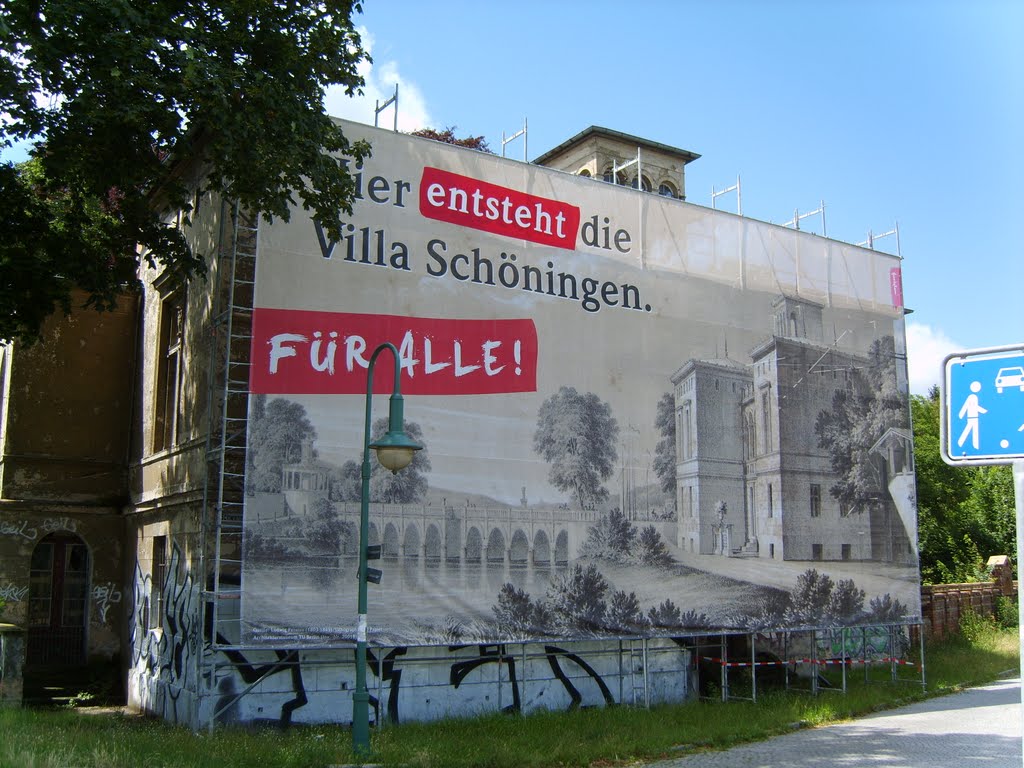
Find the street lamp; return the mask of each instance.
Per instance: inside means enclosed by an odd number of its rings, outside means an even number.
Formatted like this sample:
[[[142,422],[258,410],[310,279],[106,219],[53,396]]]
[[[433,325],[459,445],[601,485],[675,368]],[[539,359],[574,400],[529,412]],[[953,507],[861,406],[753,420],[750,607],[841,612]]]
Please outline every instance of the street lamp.
[[[403,432],[403,400],[400,390],[401,360],[397,349],[392,343],[382,343],[374,351],[368,364],[361,483],[358,589],[358,620],[356,632],[356,685],[353,694],[353,751],[357,756],[366,757],[370,752],[368,694],[366,682],[367,630],[367,586],[369,579],[379,584],[380,572],[375,570],[371,576],[368,568],[369,494],[371,470],[370,449],[374,449],[381,464],[394,473],[405,467],[412,461],[415,452],[423,448]],[[394,386],[390,399],[388,433],[379,440],[371,444],[371,407],[374,365],[379,355],[388,349],[394,358]]]

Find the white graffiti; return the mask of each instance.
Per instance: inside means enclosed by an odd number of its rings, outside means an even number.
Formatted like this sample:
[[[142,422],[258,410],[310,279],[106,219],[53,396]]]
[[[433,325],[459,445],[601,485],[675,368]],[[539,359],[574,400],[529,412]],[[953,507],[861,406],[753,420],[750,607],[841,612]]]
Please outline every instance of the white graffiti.
[[[73,532],[77,532],[77,526],[75,521],[67,517],[62,517],[58,518],[47,518],[41,524],[43,529],[47,532],[51,532],[63,530]]]
[[[28,593],[28,587],[24,586],[20,587],[10,582],[5,586],[0,586],[0,601],[13,602],[19,602],[25,599]]]
[[[29,527],[29,523],[25,520],[12,522],[8,521],[0,521],[0,535],[19,537],[29,540],[35,540],[38,535],[37,529]]]
[[[39,536],[40,527],[44,533],[49,533],[62,530],[76,532],[77,528],[75,521],[67,517],[49,518],[43,520],[38,527],[32,527],[28,520],[12,521],[0,521],[0,536],[20,537],[30,541],[36,540]]]
[[[120,603],[122,598],[122,593],[112,581],[104,585],[94,585],[92,592],[92,598],[96,603],[99,619],[101,623],[107,623],[107,614],[111,605]]]

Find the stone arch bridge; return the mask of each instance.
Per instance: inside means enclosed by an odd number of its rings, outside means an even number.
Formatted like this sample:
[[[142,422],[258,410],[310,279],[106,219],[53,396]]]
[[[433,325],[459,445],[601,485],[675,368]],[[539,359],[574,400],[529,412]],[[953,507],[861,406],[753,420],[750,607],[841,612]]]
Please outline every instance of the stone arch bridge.
[[[581,548],[587,537],[587,529],[600,518],[597,511],[476,506],[389,504],[371,503],[369,511],[369,544],[381,544],[383,558],[408,558],[465,563],[486,563],[516,565],[558,565],[579,557]],[[337,509],[341,519],[359,525],[359,503],[339,503]]]

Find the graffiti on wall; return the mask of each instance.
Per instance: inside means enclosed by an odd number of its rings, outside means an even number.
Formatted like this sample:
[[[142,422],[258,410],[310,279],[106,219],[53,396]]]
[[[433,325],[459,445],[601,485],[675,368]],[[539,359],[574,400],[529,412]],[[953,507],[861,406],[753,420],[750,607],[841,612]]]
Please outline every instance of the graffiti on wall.
[[[108,611],[112,605],[120,604],[122,600],[122,592],[114,582],[108,582],[105,584],[97,584],[93,586],[91,596],[96,606],[96,610],[93,614],[93,618],[98,620],[99,623],[106,624],[108,620]]]
[[[22,601],[27,597],[28,591],[28,586],[18,586],[8,581],[8,585],[0,586],[0,601],[12,603]]]
[[[77,532],[77,526],[75,521],[67,517],[47,518],[36,524],[31,523],[26,519],[11,521],[0,520],[0,536],[14,537],[32,541],[55,531],[64,531]]]
[[[286,648],[259,651],[226,649],[231,641],[215,630],[210,611],[204,611],[190,570],[180,567],[183,555],[177,544],[173,545],[165,583],[153,586],[152,577],[136,566],[130,631],[132,652],[130,683],[132,703],[170,721],[198,726],[200,716],[220,722],[269,722],[285,728],[295,722],[347,722],[351,716],[351,695],[354,685],[354,654]],[[537,645],[526,659],[521,646],[506,644],[455,644],[427,649],[400,647],[368,653],[368,686],[373,717],[394,722],[459,711],[499,711],[514,714],[542,707],[568,709],[615,704],[621,697],[613,689],[621,676],[620,659],[604,647],[574,648],[551,644]],[[679,650],[673,650],[669,664],[681,698]],[[199,697],[206,699],[209,708],[200,712]],[[306,678],[318,681],[311,690]],[[114,594],[104,594],[113,603]]]

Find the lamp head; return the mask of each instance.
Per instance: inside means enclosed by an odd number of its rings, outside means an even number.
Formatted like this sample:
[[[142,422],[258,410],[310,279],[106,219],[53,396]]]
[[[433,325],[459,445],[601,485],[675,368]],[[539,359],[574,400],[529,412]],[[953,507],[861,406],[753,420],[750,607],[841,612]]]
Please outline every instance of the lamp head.
[[[385,436],[368,446],[376,451],[378,461],[387,469],[396,473],[410,464],[416,451],[421,450],[422,446],[409,438],[400,428],[396,431],[389,431]]]
[[[416,451],[421,450],[423,446],[415,442],[403,430],[403,399],[400,393],[392,393],[390,400],[388,434],[368,446],[376,451],[378,460],[384,467],[396,473],[410,464]]]

